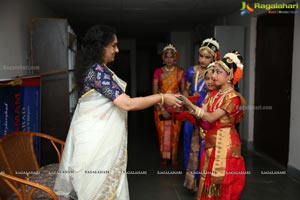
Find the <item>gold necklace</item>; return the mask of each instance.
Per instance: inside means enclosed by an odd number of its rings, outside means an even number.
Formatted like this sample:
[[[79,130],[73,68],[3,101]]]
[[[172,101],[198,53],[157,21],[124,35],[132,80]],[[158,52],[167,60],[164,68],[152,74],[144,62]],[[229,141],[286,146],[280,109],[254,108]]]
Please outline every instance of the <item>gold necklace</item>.
[[[218,92],[219,94],[223,94],[233,89],[232,87],[227,87],[229,88],[226,88],[223,90],[220,89]]]
[[[197,70],[202,77],[205,71],[205,69],[203,68],[199,65],[200,66],[196,66],[195,70],[197,73]]]
[[[231,87],[228,88],[224,89],[223,91],[220,89],[217,94],[213,96],[214,97],[210,99],[209,103],[212,107],[213,106],[213,110],[214,112],[217,108],[219,103],[222,102],[226,94],[232,90],[234,89]],[[214,104],[214,106],[212,105]]]
[[[166,67],[164,67],[167,72],[169,72],[173,71],[175,67],[173,65],[170,69],[165,66]]]

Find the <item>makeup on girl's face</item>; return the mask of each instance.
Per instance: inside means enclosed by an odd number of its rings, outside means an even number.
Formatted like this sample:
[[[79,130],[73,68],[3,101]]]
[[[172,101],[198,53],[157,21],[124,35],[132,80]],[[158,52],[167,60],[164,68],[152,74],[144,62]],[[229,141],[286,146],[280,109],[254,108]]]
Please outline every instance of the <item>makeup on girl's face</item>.
[[[199,52],[199,57],[198,61],[199,61],[201,67],[207,67],[213,60],[213,55],[206,50],[203,50]]]
[[[168,66],[173,66],[175,63],[175,55],[173,53],[169,52],[167,52],[164,56],[163,61],[164,59],[164,63]]]
[[[228,75],[226,71],[218,64],[217,63],[214,67],[213,74],[213,79],[216,85],[219,86],[223,85],[224,84],[228,81]]]
[[[208,71],[205,75],[205,84],[207,88],[208,91],[212,91],[212,90],[216,89],[216,86],[212,76],[213,76],[213,74],[211,70],[209,73]]]

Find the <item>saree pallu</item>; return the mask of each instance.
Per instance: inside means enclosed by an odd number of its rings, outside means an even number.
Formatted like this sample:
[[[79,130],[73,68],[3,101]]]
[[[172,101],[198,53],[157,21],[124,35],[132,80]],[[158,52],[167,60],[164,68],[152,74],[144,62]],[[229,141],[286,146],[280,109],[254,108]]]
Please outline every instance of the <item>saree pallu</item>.
[[[190,156],[190,153],[192,141],[192,137],[194,129],[193,124],[188,121],[184,121],[186,122],[183,122],[183,140],[184,158],[184,165],[186,170],[188,167],[189,160]]]
[[[56,181],[54,188],[55,192],[59,195],[70,196],[80,200],[97,200],[120,199],[129,199],[126,171],[127,155],[127,112],[120,109],[115,106],[112,101],[102,95],[93,89],[79,99],[70,127],[65,146]]]
[[[182,122],[173,118],[169,120],[160,120],[159,115],[160,117],[161,113],[160,110],[155,110],[154,113],[154,118],[159,140],[160,149],[161,157],[164,159],[171,159],[174,155],[176,160],[177,159],[178,145],[181,127]],[[171,113],[174,112],[172,107],[165,107],[165,109]]]
[[[198,186],[200,170],[200,164],[204,150],[204,146],[205,142],[204,137],[205,134],[207,129],[203,129],[200,124],[203,124],[202,122],[200,123],[198,121],[198,125],[193,129],[193,131],[190,144],[190,148],[189,157],[186,169],[186,173],[184,183],[184,187],[191,190],[196,191],[198,190]]]
[[[199,189],[197,193],[197,199],[202,200],[238,200],[243,189],[245,184],[245,166],[243,157],[241,155],[240,143],[239,136],[237,132],[234,128],[223,128],[222,133],[224,136],[222,140],[217,139],[217,130],[212,130],[208,131],[205,138],[205,149],[203,153],[200,167],[201,171],[199,185]],[[227,150],[224,155],[219,155],[225,152],[220,152],[218,144],[222,143],[227,146]]]
[[[197,186],[197,178],[199,175],[199,154],[200,150],[201,142],[199,131],[200,131],[198,126],[196,128],[192,130],[192,135],[190,143],[190,151],[188,157],[188,162],[186,168],[186,173],[184,183],[184,187],[193,191],[197,191],[198,187]]]

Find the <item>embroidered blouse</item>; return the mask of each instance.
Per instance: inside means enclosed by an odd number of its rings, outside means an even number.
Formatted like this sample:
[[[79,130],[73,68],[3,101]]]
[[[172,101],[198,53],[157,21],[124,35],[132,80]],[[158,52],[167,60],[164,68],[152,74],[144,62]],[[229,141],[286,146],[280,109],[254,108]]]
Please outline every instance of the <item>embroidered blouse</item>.
[[[112,101],[118,97],[120,95],[124,93],[124,92],[121,88],[114,80],[112,76],[113,76],[113,72],[110,71],[107,67],[102,64],[102,65],[96,63],[95,65],[88,70],[85,76],[84,81],[84,85],[83,90],[80,95],[82,95],[92,89],[94,89]]]

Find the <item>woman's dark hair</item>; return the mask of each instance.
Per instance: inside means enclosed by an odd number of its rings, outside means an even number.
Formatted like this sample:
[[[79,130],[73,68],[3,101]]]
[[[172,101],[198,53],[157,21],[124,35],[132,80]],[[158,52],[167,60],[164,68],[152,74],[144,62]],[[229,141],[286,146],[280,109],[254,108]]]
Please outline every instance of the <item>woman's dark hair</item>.
[[[78,51],[76,58],[76,62],[75,66],[76,72],[76,82],[79,89],[83,86],[83,77],[85,73],[90,67],[96,63],[102,64],[103,63],[103,59],[104,53],[105,53],[104,48],[114,40],[114,36],[116,35],[116,30],[112,27],[105,25],[95,25],[88,30],[83,38],[81,43],[81,47]]]
[[[109,43],[113,42],[116,33],[115,29],[109,26],[103,25],[96,25],[89,29],[85,35],[82,42],[82,51],[83,57],[85,64],[90,65],[91,65],[97,62],[102,64],[103,60],[104,52],[104,47],[106,47]]]

